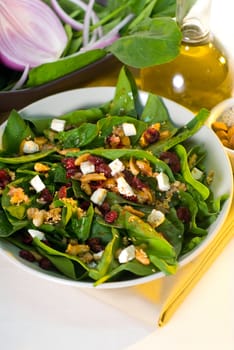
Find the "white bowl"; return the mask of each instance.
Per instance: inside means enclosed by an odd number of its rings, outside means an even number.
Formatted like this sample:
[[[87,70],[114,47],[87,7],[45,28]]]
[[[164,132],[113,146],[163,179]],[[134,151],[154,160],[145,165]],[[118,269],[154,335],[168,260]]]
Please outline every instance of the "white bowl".
[[[222,145],[212,130],[208,126],[203,126],[198,133],[192,137],[192,140],[204,146],[208,153],[206,164],[206,170],[215,170],[215,179],[212,185],[212,189],[216,198],[225,193],[230,194],[215,222],[209,228],[208,235],[203,242],[187,255],[182,257],[179,263],[180,267],[191,261],[199,255],[215,237],[225,221],[231,205],[233,192],[233,178],[230,163]],[[54,117],[75,109],[93,106],[97,106],[112,99],[116,88],[104,87],[87,88],[72,90],[47,97],[32,104],[20,111],[22,115]],[[107,282],[97,287],[93,287],[93,282],[84,282],[71,280],[59,274],[49,271],[42,270],[36,265],[30,263],[20,258],[16,247],[4,241],[0,241],[0,252],[12,262],[16,264],[17,266],[48,280],[72,286],[90,288],[114,288],[127,287],[151,281],[164,276],[163,272],[159,272],[149,276],[145,277],[136,278],[132,280],[116,282]],[[178,125],[183,125],[193,118],[193,113],[180,105],[170,100],[163,99],[173,121]],[[148,94],[141,91],[141,99],[144,104],[146,102]],[[2,126],[0,130],[2,132],[5,126]]]
[[[220,103],[214,107],[211,111],[211,113],[207,123],[208,126],[212,128],[212,124],[216,121],[224,122],[228,122],[228,126],[233,126],[234,124],[234,97],[225,100]],[[234,149],[229,148],[225,146],[224,147],[224,148],[227,153],[231,163],[233,171],[234,173]]]

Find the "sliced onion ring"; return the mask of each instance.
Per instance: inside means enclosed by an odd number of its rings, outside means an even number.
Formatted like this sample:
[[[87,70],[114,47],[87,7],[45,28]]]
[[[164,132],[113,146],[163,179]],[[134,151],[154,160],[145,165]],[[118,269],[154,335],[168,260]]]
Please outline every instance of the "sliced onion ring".
[[[0,60],[7,66],[15,70],[24,71],[27,66],[31,68],[47,62],[51,62],[56,60],[60,57],[66,46],[67,42],[67,36],[61,22],[50,7],[40,0],[0,0]]]

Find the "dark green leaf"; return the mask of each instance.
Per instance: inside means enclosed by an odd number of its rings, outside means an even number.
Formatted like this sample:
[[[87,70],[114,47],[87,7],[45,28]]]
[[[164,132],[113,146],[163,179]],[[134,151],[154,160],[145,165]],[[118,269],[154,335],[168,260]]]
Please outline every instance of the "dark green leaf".
[[[109,48],[110,52],[114,54],[120,61],[127,65],[137,68],[141,68],[151,66],[168,62],[174,59],[179,53],[181,38],[181,33],[174,20],[164,17],[166,18],[160,18],[148,19],[134,28],[134,32],[122,37],[111,45]]]
[[[27,82],[27,87],[33,87],[38,86],[59,78],[65,75],[75,71],[84,67],[100,59],[106,55],[106,51],[99,49],[93,50],[78,54],[65,57],[58,60],[54,62],[48,63],[43,64],[32,69],[29,74],[29,78]]]

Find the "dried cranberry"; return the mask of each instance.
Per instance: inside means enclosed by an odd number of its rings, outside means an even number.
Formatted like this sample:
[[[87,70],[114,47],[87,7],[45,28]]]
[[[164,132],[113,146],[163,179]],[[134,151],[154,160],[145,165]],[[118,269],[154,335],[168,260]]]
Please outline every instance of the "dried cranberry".
[[[5,169],[0,169],[0,189],[4,189],[6,186],[11,180],[11,178]]]
[[[103,215],[104,215],[110,211],[110,207],[109,203],[105,202],[103,202],[103,203],[100,207],[99,205],[99,209]]]
[[[28,232],[24,232],[22,236],[22,241],[25,245],[26,244],[30,245],[32,243],[33,239],[33,238]]]
[[[42,190],[40,194],[39,200],[43,202],[48,204],[52,202],[53,201],[53,197],[49,190],[46,188]]]
[[[66,170],[76,168],[75,162],[75,158],[68,157],[70,158],[66,158],[62,159],[62,163],[63,163],[66,169]]]
[[[123,172],[125,180],[131,185],[133,180],[133,176],[134,177],[130,171],[126,170],[123,171]]]
[[[62,160],[62,164],[63,163],[66,170],[66,177],[69,178],[70,178],[75,175],[76,172],[79,171],[79,166],[78,168],[75,164],[75,158],[69,157],[71,158],[65,158]]]
[[[134,176],[131,182],[132,187],[134,187],[136,189],[142,190],[140,189],[147,187],[140,179],[135,176]]]
[[[30,251],[24,250],[20,250],[19,252],[19,256],[24,259],[30,262],[34,262],[35,261],[35,257],[34,256]]]
[[[60,188],[58,192],[58,198],[60,199],[68,197],[67,196],[67,188],[65,185],[61,187]]]
[[[96,166],[97,165],[99,165],[105,163],[103,159],[103,158],[96,156],[92,155],[91,154],[88,158],[89,161]]]
[[[49,241],[47,239],[43,239],[40,241],[50,247],[51,246]]]
[[[160,132],[154,128],[153,127],[149,127],[144,133],[144,138],[148,144],[151,144],[158,141],[160,137]]]
[[[104,175],[108,178],[112,177],[111,176],[111,170],[109,166],[107,165],[109,164],[102,163],[101,164],[95,165],[95,171],[98,173],[104,173]]]
[[[186,207],[179,207],[177,210],[177,216],[179,219],[180,220],[185,223],[189,223],[191,215],[190,216],[190,212],[188,208]]]
[[[164,151],[166,152],[162,152],[159,158],[165,162],[167,164],[168,164],[171,169],[174,173],[178,173],[180,170],[181,169],[180,160],[176,153],[168,151]]]
[[[104,219],[107,223],[112,223],[117,219],[118,215],[118,213],[116,211],[113,210],[109,211],[109,212],[105,214]]]
[[[92,181],[90,182],[90,186],[92,190],[95,190],[102,187],[103,185],[103,181],[101,180],[99,181]]]
[[[86,209],[87,211],[90,205],[90,202],[88,201],[83,201],[83,202],[79,204],[80,208],[86,211]]]
[[[121,146],[121,140],[119,136],[117,135],[112,134],[110,135],[106,138],[106,144],[111,148],[120,148]]]
[[[123,195],[122,196],[129,201],[131,201],[137,203],[138,201],[137,197],[138,196],[134,195],[129,196]]]
[[[40,267],[45,270],[49,270],[51,269],[53,265],[52,264],[48,258],[44,258],[44,257],[40,259],[39,264]]]
[[[104,248],[101,242],[100,238],[96,237],[91,237],[93,238],[89,238],[86,242],[87,246],[88,244],[90,248],[94,253],[97,253],[103,250]]]

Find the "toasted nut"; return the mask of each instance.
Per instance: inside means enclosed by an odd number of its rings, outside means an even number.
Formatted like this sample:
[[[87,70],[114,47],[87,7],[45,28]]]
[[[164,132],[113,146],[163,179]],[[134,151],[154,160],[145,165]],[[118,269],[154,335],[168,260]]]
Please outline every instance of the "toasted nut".
[[[227,147],[228,149],[230,145],[229,146],[229,141],[226,139],[221,139],[220,141],[222,142],[223,146]]]
[[[149,188],[142,188],[142,189],[137,191],[137,198],[140,204],[141,203],[145,203],[152,204],[153,202],[153,196]]]
[[[10,203],[14,205],[18,205],[22,203],[28,203],[29,201],[29,197],[24,193],[24,189],[20,187],[14,187],[12,186],[9,191],[8,194],[11,198],[10,199]]]
[[[66,155],[67,153],[74,152],[78,152],[81,150],[78,148],[68,148],[66,149],[58,150],[58,153],[62,155]]]
[[[134,158],[132,156],[129,161],[129,167],[131,172],[134,176],[138,175],[140,171],[136,164],[136,162]]]
[[[141,248],[136,247],[135,254],[136,261],[137,259],[141,264],[145,265],[149,265],[150,263],[150,261],[145,251]]]
[[[127,205],[126,206],[125,204],[124,209],[133,214],[139,217],[144,217],[145,215],[142,211],[135,209],[131,206]]]
[[[170,135],[170,134],[169,130],[163,130],[165,131],[161,131],[160,134],[160,140],[168,138]]]
[[[116,187],[116,182],[114,178],[109,178],[106,180],[105,181],[103,185],[103,187],[109,189],[114,189],[112,188]]]
[[[216,134],[220,139],[228,139],[228,133],[226,131],[222,130],[218,130],[217,129]]]
[[[78,258],[80,258],[80,260],[81,260],[85,263],[87,264],[93,261],[94,259],[93,255],[89,252],[87,252]]]
[[[229,142],[229,147],[232,149],[234,149],[234,134],[230,137]]]
[[[37,162],[36,164],[35,162],[34,169],[35,171],[40,172],[46,172],[50,170],[50,167],[48,165],[41,163]]]
[[[212,127],[214,131],[221,130],[227,131],[228,129],[227,125],[223,122],[219,122],[217,121],[213,123],[212,122]]]
[[[131,145],[130,138],[128,136],[125,136],[121,137],[121,144],[126,147],[130,146]]]
[[[39,146],[42,146],[48,142],[47,138],[43,136],[39,136],[41,137],[35,137],[34,140]]]
[[[229,128],[227,133],[228,135],[229,140],[234,134],[234,124],[233,126]]]
[[[81,182],[88,182],[88,183],[92,181],[102,181],[106,180],[106,176],[102,173],[92,173],[84,175],[80,178]]]
[[[78,157],[75,161],[75,165],[78,166],[83,162],[88,160],[86,159],[88,159],[90,155],[89,153],[86,153]]]
[[[91,195],[92,194],[92,190],[91,187],[88,182],[82,182],[81,184],[81,188],[87,195]]]
[[[137,160],[136,159],[136,164],[138,168],[139,168],[142,173],[148,176],[152,176],[152,169],[150,165],[147,161]]]
[[[89,252],[90,248],[88,245],[82,244],[73,244],[69,243],[66,250],[66,253],[71,255],[75,256]]]

